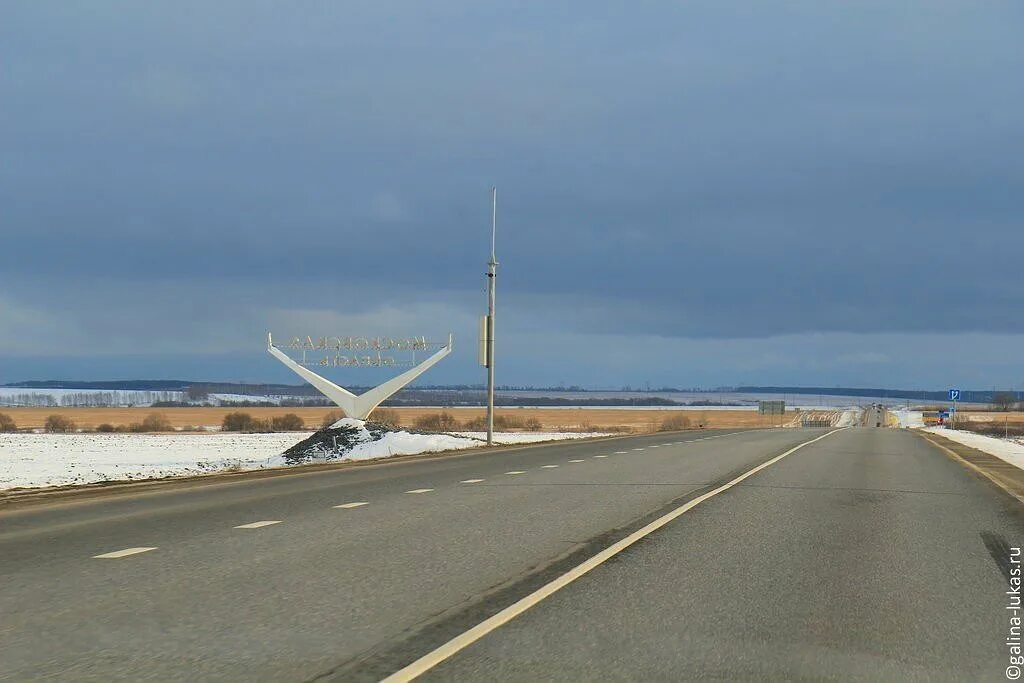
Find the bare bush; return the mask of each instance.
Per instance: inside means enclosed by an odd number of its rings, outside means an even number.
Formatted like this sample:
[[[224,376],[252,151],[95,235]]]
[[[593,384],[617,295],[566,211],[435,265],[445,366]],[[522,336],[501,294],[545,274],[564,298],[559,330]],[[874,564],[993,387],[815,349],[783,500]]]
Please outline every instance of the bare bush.
[[[275,431],[271,419],[258,418],[254,418],[249,429],[243,431],[251,433],[269,433]]]
[[[250,414],[242,412],[236,412],[225,415],[222,424],[222,431],[252,433],[268,433],[276,430],[274,426],[274,420],[269,419],[255,418]]]
[[[386,408],[377,408],[372,412],[371,417],[375,422],[394,427],[400,426],[400,417],[397,410]]]
[[[465,431],[484,431],[487,427],[487,423],[486,416],[481,416],[472,418],[464,422],[462,426]]]
[[[15,421],[7,414],[0,413],[0,432],[17,432],[17,427]]]
[[[658,431],[676,431],[689,429],[691,424],[689,417],[682,415],[673,415],[664,419],[659,426]]]
[[[303,419],[297,415],[291,413],[271,418],[271,426],[274,431],[301,431],[305,427]]]
[[[167,417],[160,413],[151,413],[141,422],[142,431],[147,432],[173,432],[174,429]]]
[[[518,416],[494,415],[494,429],[499,430],[524,429],[527,425],[527,420]],[[487,428],[487,420],[486,416],[479,416],[469,420],[464,423],[463,428],[468,431],[485,431]]]
[[[422,415],[414,421],[414,426],[418,429],[429,431],[442,432],[451,431],[457,428],[458,424],[456,419],[449,413],[442,411],[442,413]]]
[[[112,433],[115,431],[115,427],[109,423],[102,423],[96,426],[96,431],[100,433]]]
[[[76,431],[76,424],[72,419],[62,415],[51,415],[46,418],[44,426],[44,430],[49,433],[67,433]]]
[[[538,418],[529,418],[525,420],[524,427],[526,430],[533,431],[540,431],[544,428],[541,422]]]
[[[239,432],[252,431],[254,420],[250,414],[242,412],[233,412],[225,415],[222,422],[222,431],[229,432]]]

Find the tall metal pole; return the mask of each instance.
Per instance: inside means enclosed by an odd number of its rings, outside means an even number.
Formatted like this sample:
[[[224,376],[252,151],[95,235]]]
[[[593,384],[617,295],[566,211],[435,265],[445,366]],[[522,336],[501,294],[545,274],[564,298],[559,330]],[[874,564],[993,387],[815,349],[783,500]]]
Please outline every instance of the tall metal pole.
[[[488,311],[486,329],[487,392],[487,445],[493,445],[494,410],[494,391],[495,387],[494,374],[495,307],[495,286],[497,261],[495,255],[496,227],[496,187],[492,187],[492,230],[491,253],[488,265]]]

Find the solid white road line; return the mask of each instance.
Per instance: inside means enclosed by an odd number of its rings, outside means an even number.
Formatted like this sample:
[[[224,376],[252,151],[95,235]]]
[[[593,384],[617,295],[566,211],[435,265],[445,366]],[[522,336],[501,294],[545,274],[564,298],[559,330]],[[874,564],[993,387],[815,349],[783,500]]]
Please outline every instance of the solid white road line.
[[[255,522],[236,526],[233,528],[240,529],[255,529],[264,527],[280,523],[282,520],[264,520]]]
[[[419,489],[415,489],[404,492],[410,494],[420,494],[435,491],[431,488],[421,488]]]
[[[137,554],[157,549],[157,547],[132,547],[134,548],[129,548],[93,556],[94,559],[115,559]]]
[[[509,471],[504,474],[509,475],[518,475],[523,474],[526,472],[524,471]]]
[[[479,483],[484,481],[484,479],[478,478],[476,479],[471,479],[463,480],[459,483],[463,483],[470,484]]]
[[[349,509],[356,508],[367,505],[369,502],[351,502],[333,506],[334,508],[345,509]]]
[[[548,597],[594,569],[635,543],[709,499],[727,490],[800,449],[845,429],[845,428],[832,431],[797,446],[751,469],[729,482],[680,506],[605,549],[542,587],[384,679],[381,683],[399,683],[413,680],[518,616]]]
[[[542,468],[557,468],[560,466],[553,464],[547,464],[549,465],[544,465],[540,467]]]
[[[568,461],[568,462],[573,463],[580,463],[585,462],[584,460],[580,459],[573,459]]]

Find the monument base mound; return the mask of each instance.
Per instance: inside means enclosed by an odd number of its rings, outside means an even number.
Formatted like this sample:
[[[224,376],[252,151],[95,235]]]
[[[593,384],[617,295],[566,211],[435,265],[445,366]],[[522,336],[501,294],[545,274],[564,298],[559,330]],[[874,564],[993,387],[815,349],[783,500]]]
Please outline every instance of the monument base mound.
[[[350,418],[343,418],[329,427],[322,429],[286,450],[282,455],[286,464],[298,464],[308,462],[338,460],[343,459],[360,460],[410,454],[469,448],[480,445],[480,440],[461,436],[421,432],[414,430],[400,429],[384,424]]]

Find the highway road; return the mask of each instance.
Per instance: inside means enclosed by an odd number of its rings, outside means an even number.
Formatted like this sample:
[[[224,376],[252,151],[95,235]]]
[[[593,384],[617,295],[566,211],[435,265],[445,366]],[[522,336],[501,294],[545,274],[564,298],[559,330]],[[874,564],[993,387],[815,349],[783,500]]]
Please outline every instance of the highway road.
[[[1024,542],[1022,505],[907,430],[856,428],[659,434],[533,447],[254,479],[199,484],[0,512],[0,680],[177,680],[300,681],[325,680],[502,680],[868,679],[1006,680],[1008,550]]]
[[[888,413],[885,407],[880,404],[873,404],[872,406],[864,408],[861,422],[862,426],[878,428],[887,426]]]

